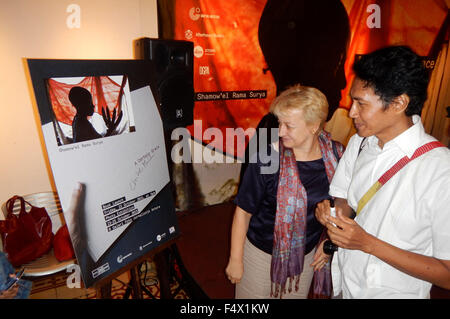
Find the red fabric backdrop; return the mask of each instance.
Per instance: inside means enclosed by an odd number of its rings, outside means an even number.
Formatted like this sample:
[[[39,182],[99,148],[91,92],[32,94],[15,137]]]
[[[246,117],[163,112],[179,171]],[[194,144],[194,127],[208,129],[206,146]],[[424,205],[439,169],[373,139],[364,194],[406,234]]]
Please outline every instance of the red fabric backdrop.
[[[258,41],[258,23],[267,0],[242,1],[238,0],[217,1],[213,0],[163,0],[158,2],[159,10],[166,10],[159,19],[160,29],[166,35],[171,33],[173,39],[194,41],[194,47],[200,46],[203,50],[193,51],[204,54],[194,58],[194,88],[196,92],[210,92],[240,90],[267,90],[266,99],[205,101],[196,101],[194,109],[194,120],[201,120],[201,128],[189,127],[195,138],[223,150],[228,154],[242,156],[235,143],[218,138],[214,141],[202,139],[203,131],[210,127],[220,128],[225,138],[225,128],[255,128],[263,115],[267,113],[270,104],[276,93],[276,87],[270,72],[262,72],[267,66]],[[345,64],[346,87],[342,92],[340,107],[349,109],[350,103],[348,93],[353,76],[351,69],[355,54],[363,54],[386,45],[395,44],[405,44],[410,46],[420,55],[427,56],[445,19],[448,10],[444,1],[436,0],[341,0],[348,14],[351,31]],[[374,10],[369,10],[372,3],[378,5],[380,28],[369,27],[367,21],[374,18]]]

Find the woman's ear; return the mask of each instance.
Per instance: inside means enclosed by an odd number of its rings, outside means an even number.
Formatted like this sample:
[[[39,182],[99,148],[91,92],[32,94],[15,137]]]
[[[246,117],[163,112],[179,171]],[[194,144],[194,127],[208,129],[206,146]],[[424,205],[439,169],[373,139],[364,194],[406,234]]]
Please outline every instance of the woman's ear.
[[[312,124],[312,129],[311,133],[314,135],[318,134],[320,131],[322,127],[320,122],[318,123],[317,123],[313,125]]]

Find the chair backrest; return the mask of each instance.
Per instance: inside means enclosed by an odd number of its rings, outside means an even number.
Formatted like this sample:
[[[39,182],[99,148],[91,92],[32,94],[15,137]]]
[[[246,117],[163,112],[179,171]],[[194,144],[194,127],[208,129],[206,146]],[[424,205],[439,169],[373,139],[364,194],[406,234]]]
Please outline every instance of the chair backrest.
[[[56,192],[43,192],[39,193],[35,193],[27,195],[23,195],[23,198],[32,205],[38,207],[45,207],[52,221],[52,232],[55,234],[61,226],[65,225],[65,221],[60,201]],[[25,265],[21,265],[25,268],[24,276],[35,277],[53,274],[66,269],[77,261],[73,259],[60,262],[55,258],[53,248],[48,253],[33,261]],[[6,206],[6,202],[3,203],[1,208],[0,219],[4,219],[7,213]],[[13,213],[19,213],[20,209],[20,203],[17,200],[13,208]]]
[[[47,212],[51,219],[52,223],[52,230],[54,235],[60,227],[65,224],[65,221],[61,206],[61,205],[57,192],[42,192],[25,195],[21,196],[28,202],[32,205],[38,207],[45,207]],[[2,216],[0,216],[0,220],[5,219],[7,213],[6,206],[6,202],[1,205]],[[20,202],[16,201],[13,208],[13,213],[19,214],[20,209]],[[27,212],[29,207],[27,205]]]

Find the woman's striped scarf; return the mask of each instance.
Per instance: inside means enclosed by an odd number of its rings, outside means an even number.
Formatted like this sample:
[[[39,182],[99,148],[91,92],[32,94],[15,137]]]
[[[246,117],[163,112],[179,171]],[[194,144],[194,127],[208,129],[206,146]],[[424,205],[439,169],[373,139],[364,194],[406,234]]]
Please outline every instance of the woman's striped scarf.
[[[293,281],[295,285],[295,291],[298,291],[300,275],[303,269],[306,232],[307,196],[306,191],[300,180],[295,156],[292,149],[285,148],[281,140],[279,141],[280,152],[280,170],[277,194],[277,207],[274,232],[274,244],[272,253],[271,270],[271,295],[275,297],[281,296],[286,292],[286,288],[291,292]],[[333,144],[330,134],[322,130],[319,136],[319,142],[320,148],[325,165],[326,174],[330,183],[334,174],[338,161],[333,150]],[[323,296],[327,296],[331,295],[331,276],[330,269],[329,264],[316,273],[315,280],[320,282],[314,282],[315,293]],[[342,144],[336,143],[338,151],[339,157],[342,156],[343,148]],[[288,288],[286,286],[289,279]]]

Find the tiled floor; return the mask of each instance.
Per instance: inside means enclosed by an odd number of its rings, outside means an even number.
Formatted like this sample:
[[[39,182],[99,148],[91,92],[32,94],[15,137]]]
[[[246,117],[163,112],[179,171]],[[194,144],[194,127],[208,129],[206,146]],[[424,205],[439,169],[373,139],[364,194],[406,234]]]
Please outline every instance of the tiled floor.
[[[178,218],[181,235],[177,243],[178,248],[183,262],[186,269],[208,296],[212,299],[230,299],[234,298],[234,285],[225,277],[225,269],[227,265],[229,255],[230,235],[232,221],[234,213],[235,205],[228,202],[223,204],[205,207],[191,212],[179,213]]]
[[[33,283],[30,299],[96,299],[96,291],[93,287],[87,289],[83,287],[77,288],[69,288],[70,284],[67,284],[67,277],[71,274],[61,273],[43,278],[31,279]],[[129,273],[127,272],[116,278],[119,280],[112,280],[112,292],[119,290],[124,286],[123,283],[128,283],[129,279]]]
[[[30,299],[93,299],[97,298],[95,288],[68,288],[72,286],[71,282],[67,283],[70,273],[61,272],[57,274],[39,278],[26,278],[32,280],[33,284]],[[130,280],[130,276],[129,272],[125,272],[115,279],[112,280],[111,298],[122,298],[124,295],[128,284]],[[155,286],[157,282],[156,278],[157,276],[154,264],[149,262],[148,264],[149,269],[145,278],[147,286],[153,295],[159,295],[159,287]]]

